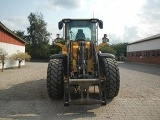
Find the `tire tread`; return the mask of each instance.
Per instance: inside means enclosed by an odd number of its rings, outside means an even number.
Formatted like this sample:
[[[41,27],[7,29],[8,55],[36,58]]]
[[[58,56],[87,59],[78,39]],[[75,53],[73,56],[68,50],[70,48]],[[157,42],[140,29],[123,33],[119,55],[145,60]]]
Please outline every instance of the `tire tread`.
[[[113,98],[117,96],[119,92],[120,82],[120,77],[119,72],[118,65],[115,59],[111,58],[105,58],[104,60],[103,58],[104,68],[105,74],[104,74],[106,78],[106,97],[109,98]]]
[[[63,73],[63,60],[61,59],[54,59],[50,60],[50,61],[48,65],[47,74],[47,90],[49,97],[56,100],[64,98],[63,97],[64,92]]]

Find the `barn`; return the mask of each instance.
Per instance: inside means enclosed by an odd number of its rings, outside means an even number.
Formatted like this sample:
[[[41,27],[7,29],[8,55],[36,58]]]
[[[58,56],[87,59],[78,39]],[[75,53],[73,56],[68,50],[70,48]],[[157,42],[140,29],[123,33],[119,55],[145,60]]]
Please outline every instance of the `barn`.
[[[13,54],[19,52],[23,52],[24,54],[25,50],[25,43],[26,43],[24,39],[23,41],[23,39],[19,37],[10,30],[0,22],[0,46],[1,52],[2,50],[1,54],[3,54],[4,51],[6,53],[4,54],[8,54],[7,55],[6,57],[10,58],[8,57]],[[4,68],[7,68],[14,67],[18,66],[18,61],[12,60],[10,59],[6,59],[5,61]],[[22,61],[21,65],[25,65],[25,61]],[[2,64],[0,62],[0,69],[2,68]]]
[[[127,60],[131,62],[137,62],[151,64],[155,64],[160,65],[160,34],[156,34],[156,35],[148,37],[138,41],[133,42],[128,44],[127,49]]]

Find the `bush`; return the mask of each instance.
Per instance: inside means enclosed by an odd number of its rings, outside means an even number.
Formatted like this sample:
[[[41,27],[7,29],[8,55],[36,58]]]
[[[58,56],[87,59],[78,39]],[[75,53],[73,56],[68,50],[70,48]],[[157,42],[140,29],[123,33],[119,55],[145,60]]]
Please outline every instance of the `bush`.
[[[28,61],[32,58],[31,57],[28,53],[18,52],[16,53],[12,55],[11,55],[10,59],[18,60],[19,64],[18,68],[20,68],[22,60],[23,61],[24,60]]]

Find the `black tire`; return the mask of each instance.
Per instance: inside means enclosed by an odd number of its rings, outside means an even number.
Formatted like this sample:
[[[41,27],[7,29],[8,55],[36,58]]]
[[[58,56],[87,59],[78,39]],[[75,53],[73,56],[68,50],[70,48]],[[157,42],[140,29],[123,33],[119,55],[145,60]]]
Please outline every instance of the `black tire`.
[[[48,65],[47,76],[47,91],[50,98],[57,100],[62,99],[64,94],[64,88],[63,73],[63,60],[61,59],[54,59],[50,60],[50,61]]]
[[[102,71],[106,79],[106,89],[105,87],[106,91],[106,98],[111,98],[111,99],[117,96],[119,92],[120,82],[120,77],[119,72],[118,65],[115,59],[111,58],[107,58],[103,59],[103,67],[104,69]]]

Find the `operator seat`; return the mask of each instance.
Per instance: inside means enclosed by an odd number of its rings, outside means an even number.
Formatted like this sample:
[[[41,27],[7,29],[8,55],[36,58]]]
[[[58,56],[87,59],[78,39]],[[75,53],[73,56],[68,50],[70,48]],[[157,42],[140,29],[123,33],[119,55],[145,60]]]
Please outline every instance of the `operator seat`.
[[[78,33],[76,35],[76,39],[85,39],[85,34],[83,33],[83,29],[78,29]]]

